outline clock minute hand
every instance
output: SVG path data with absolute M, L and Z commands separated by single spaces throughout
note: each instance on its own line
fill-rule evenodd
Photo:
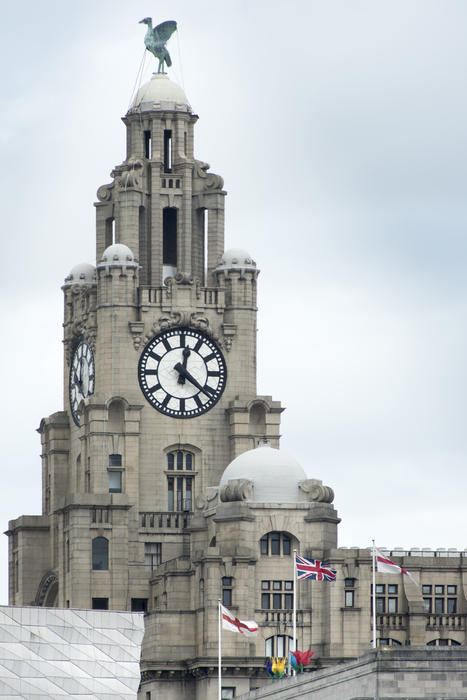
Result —
M 180 375 L 186 379 L 207 396 L 210 396 L 213 392 L 213 390 L 206 386 L 204 387 L 186 370 L 181 363 L 177 363 L 173 368 L 178 371 Z

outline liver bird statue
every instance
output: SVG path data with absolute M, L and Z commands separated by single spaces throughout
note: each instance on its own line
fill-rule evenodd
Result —
M 158 25 L 154 29 L 152 26 L 152 18 L 146 17 L 139 22 L 147 25 L 147 30 L 144 41 L 146 47 L 159 61 L 157 73 L 164 73 L 164 62 L 169 68 L 172 64 L 170 55 L 166 47 L 166 43 L 177 28 L 177 23 L 174 21 L 166 21 Z

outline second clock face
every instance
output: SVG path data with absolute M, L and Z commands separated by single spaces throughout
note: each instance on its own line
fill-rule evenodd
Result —
M 70 406 L 73 419 L 76 425 L 80 425 L 78 409 L 80 402 L 85 398 L 94 393 L 94 380 L 95 376 L 94 357 L 91 347 L 85 340 L 81 340 L 77 345 L 72 355 L 70 373 L 69 388 Z
M 225 388 L 227 373 L 225 362 L 222 353 L 214 341 L 201 331 L 187 328 L 175 328 L 163 332 L 152 339 L 143 350 L 138 367 L 138 379 L 144 396 L 154 408 L 166 415 L 179 418 L 190 418 L 198 416 L 210 410 L 220 398 Z

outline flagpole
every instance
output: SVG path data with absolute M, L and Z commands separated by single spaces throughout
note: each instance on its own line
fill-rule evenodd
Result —
M 372 587 L 373 591 L 372 602 L 372 609 L 373 631 L 373 637 L 372 641 L 374 650 L 376 647 L 376 595 L 375 572 L 375 541 L 373 538 L 372 543 Z
M 222 640 L 222 627 L 221 604 L 221 599 L 218 599 L 218 700 L 221 700 L 222 692 L 221 664 L 222 664 L 221 652 Z
M 297 575 L 296 558 L 297 551 L 295 548 L 293 551 L 294 556 L 293 559 L 294 574 L 293 579 L 293 643 L 292 641 L 293 647 L 292 651 L 296 651 L 297 647 L 296 642 L 296 618 L 297 604 L 296 597 L 297 589 L 296 582 L 297 578 L 296 573 Z M 290 663 L 290 653 L 289 655 L 289 665 Z

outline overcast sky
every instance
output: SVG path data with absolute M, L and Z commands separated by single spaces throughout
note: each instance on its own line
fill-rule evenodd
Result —
M 372 538 L 385 547 L 467 547 L 465 509 L 467 478 L 466 400 L 467 106 L 467 3 L 463 0 L 302 0 L 294 2 L 179 0 L 163 1 L 83 0 L 75 2 L 13 2 L 2 8 L 0 121 L 3 265 L 0 296 L 2 325 L 1 408 L 3 479 L 0 494 L 0 520 L 4 530 L 12 517 L 41 513 L 40 442 L 36 430 L 42 417 L 62 408 L 62 282 L 75 263 L 95 261 L 94 201 L 97 187 L 110 181 L 109 171 L 125 158 L 125 132 L 120 118 L 127 111 L 144 53 L 142 17 L 177 20 L 180 29 L 168 45 L 175 65 L 169 77 L 182 84 L 199 119 L 196 129 L 196 155 L 226 180 L 226 247 L 246 247 L 260 266 L 258 391 L 283 403 L 282 448 L 296 458 L 310 475 L 333 487 L 341 519 L 339 545 L 368 547 Z M 0 603 L 7 603 L 7 544 L 3 536 L 0 551 Z M 147 53 L 144 81 L 156 64 Z

